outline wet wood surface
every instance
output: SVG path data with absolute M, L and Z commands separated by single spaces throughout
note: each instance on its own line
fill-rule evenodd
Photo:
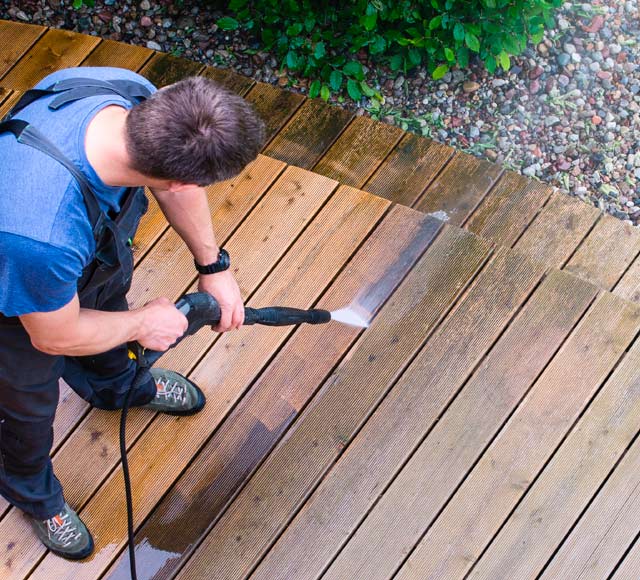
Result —
M 367 330 L 334 324 L 293 328 L 254 327 L 219 336 L 205 329 L 165 355 L 161 364 L 187 374 L 205 390 L 209 401 L 202 414 L 180 419 L 133 410 L 127 430 L 134 489 L 136 548 L 142 578 L 326 578 L 527 577 L 542 573 L 542 578 L 637 578 L 640 522 L 637 357 L 638 309 L 629 301 L 640 301 L 640 235 L 633 229 L 574 198 L 430 140 L 234 73 L 147 49 L 68 32 L 0 21 L 0 115 L 44 75 L 67 66 L 118 66 L 140 72 L 160 87 L 200 73 L 249 100 L 266 122 L 265 152 L 235 179 L 206 188 L 218 239 L 232 254 L 234 271 L 248 304 L 336 308 L 349 305 L 374 320 Z M 20 512 L 0 499 L 0 576 L 8 578 L 128 578 L 124 501 L 117 443 L 118 414 L 92 410 L 63 383 L 52 458 L 70 504 L 79 509 L 96 538 L 96 555 L 82 563 L 69 562 L 47 553 Z M 192 260 L 149 191 L 150 207 L 133 242 L 136 273 L 129 298 L 133 308 L 161 294 L 173 299 L 196 288 Z M 424 214 L 437 212 L 449 225 Z

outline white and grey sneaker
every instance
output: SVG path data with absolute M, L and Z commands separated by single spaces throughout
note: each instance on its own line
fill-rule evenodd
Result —
M 45 546 L 54 553 L 67 559 L 78 560 L 86 558 L 93 552 L 94 544 L 91 534 L 76 512 L 65 503 L 63 510 L 54 516 L 46 520 L 38 520 L 34 518 L 30 518 L 36 534 Z
M 174 371 L 163 369 L 151 368 L 150 372 L 155 380 L 157 390 L 156 395 L 152 401 L 141 407 L 172 415 L 191 415 L 200 411 L 204 407 L 206 400 L 204 393 L 197 386 L 182 375 Z

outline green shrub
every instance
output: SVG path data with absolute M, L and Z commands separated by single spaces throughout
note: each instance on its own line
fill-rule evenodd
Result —
M 365 82 L 365 75 L 361 64 L 353 55 L 368 57 L 375 64 L 386 64 L 394 71 L 406 71 L 424 64 L 435 79 L 442 78 L 452 66 L 466 67 L 472 54 L 477 54 L 491 73 L 499 66 L 506 70 L 510 67 L 510 56 L 521 53 L 530 39 L 537 43 L 542 39 L 544 26 L 554 26 L 553 11 L 562 4 L 562 0 L 357 0 L 350 2 L 322 0 L 231 0 L 227 6 L 232 16 L 226 16 L 216 22 L 221 29 L 232 30 L 241 27 L 252 32 L 263 49 L 274 51 L 289 71 L 310 79 L 309 96 L 328 99 L 331 93 L 345 90 L 355 100 L 376 94 Z

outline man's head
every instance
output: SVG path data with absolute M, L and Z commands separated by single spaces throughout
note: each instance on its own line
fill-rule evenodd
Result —
M 126 119 L 126 144 L 132 167 L 139 173 L 157 179 L 203 186 L 235 176 L 250 162 L 255 159 L 264 142 L 264 125 L 249 104 L 240 97 L 228 91 L 213 81 L 202 77 L 191 77 L 164 88 L 130 110 Z

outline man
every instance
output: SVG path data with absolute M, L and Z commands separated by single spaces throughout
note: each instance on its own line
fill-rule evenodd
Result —
M 120 409 L 135 373 L 135 365 L 127 356 L 126 342 L 137 341 L 150 350 L 165 350 L 184 333 L 188 322 L 168 298 L 160 298 L 129 312 L 125 296 L 130 285 L 133 265 L 130 243 L 147 203 L 141 186 L 149 186 L 167 219 L 191 250 L 199 276 L 199 290 L 211 293 L 221 305 L 220 332 L 241 327 L 245 315 L 239 288 L 228 268 L 228 256 L 215 242 L 204 186 L 234 176 L 256 157 L 264 138 L 263 124 L 245 102 L 208 79 L 193 77 L 157 91 L 145 78 L 125 69 L 88 67 L 61 70 L 48 76 L 34 88 L 50 91 L 31 94 L 0 128 L 0 393 L 0 494 L 28 515 L 40 539 L 53 552 L 73 560 L 87 557 L 93 550 L 92 534 L 65 501 L 49 457 L 61 376 L 81 396 L 99 409 Z M 183 416 L 203 409 L 204 394 L 185 377 L 168 370 L 152 369 L 132 396 L 132 405 Z

